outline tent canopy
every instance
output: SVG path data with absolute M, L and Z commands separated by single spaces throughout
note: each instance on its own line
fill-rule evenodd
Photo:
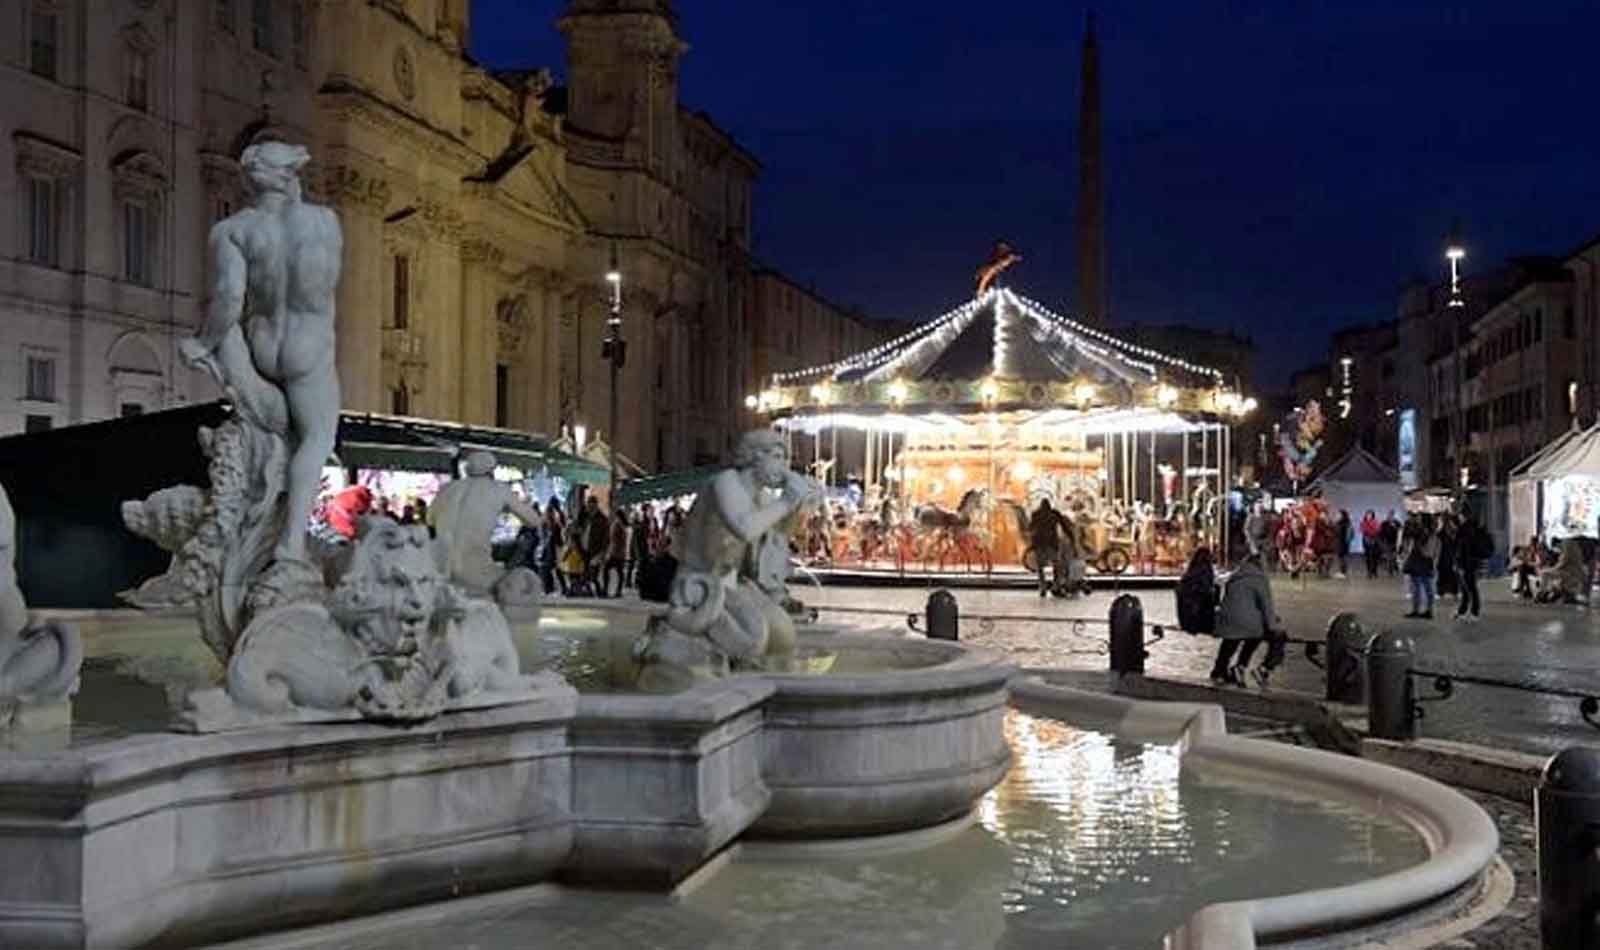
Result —
M 614 502 L 618 507 L 697 493 L 720 469 L 718 465 L 625 480 L 618 488 Z
M 1539 480 L 1547 480 L 1575 476 L 1600 477 L 1600 425 L 1581 431 L 1571 431 L 1540 452 L 1538 460 L 1521 472 L 1521 477 Z
M 1508 476 L 1510 480 L 1531 476 L 1532 469 L 1570 444 L 1572 440 L 1580 436 L 1582 432 L 1574 421 L 1573 426 L 1553 440 L 1536 451 L 1512 469 Z
M 344 411 L 340 417 L 339 439 L 335 450 L 342 465 L 360 468 L 382 468 L 437 472 L 453 475 L 455 459 L 461 454 L 478 449 L 494 453 L 497 463 L 533 472 L 541 468 L 570 481 L 598 485 L 609 479 L 606 467 L 559 450 L 548 438 L 515 430 L 457 425 L 443 422 Z
M 1326 489 L 1329 483 L 1343 484 L 1360 483 L 1393 485 L 1398 496 L 1399 492 L 1397 472 L 1358 444 L 1323 471 L 1310 485 L 1312 489 Z

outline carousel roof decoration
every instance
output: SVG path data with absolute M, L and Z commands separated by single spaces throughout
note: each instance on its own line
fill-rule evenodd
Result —
M 871 425 L 912 430 L 932 421 L 931 409 L 958 423 L 962 413 L 1014 411 L 1033 412 L 1032 424 L 1105 425 L 1109 432 L 1122 423 L 1090 418 L 1103 410 L 1137 411 L 1139 425 L 1172 432 L 1184 428 L 1183 413 L 1217 416 L 1241 415 L 1254 405 L 1228 389 L 1219 371 L 1128 342 L 1064 316 L 1005 287 L 989 287 L 970 301 L 904 335 L 866 351 L 821 366 L 773 375 L 771 387 L 746 402 L 768 416 L 797 417 L 825 412 L 836 425 L 851 415 L 871 416 Z

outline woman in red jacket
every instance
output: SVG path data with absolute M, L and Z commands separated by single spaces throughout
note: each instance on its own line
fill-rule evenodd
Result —
M 1363 544 L 1364 555 L 1369 578 L 1376 579 L 1381 556 L 1381 524 L 1377 518 L 1374 511 L 1369 509 L 1362 518 L 1359 529 Z

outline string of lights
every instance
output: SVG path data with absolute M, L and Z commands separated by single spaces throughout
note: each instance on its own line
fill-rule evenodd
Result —
M 852 355 L 829 363 L 803 369 L 774 374 L 772 378 L 775 385 L 779 385 L 825 374 L 832 374 L 835 378 L 850 370 L 867 368 L 882 363 L 883 359 L 892 358 L 898 350 L 905 348 L 940 329 L 949 323 L 973 312 L 997 292 L 990 290 L 983 296 L 960 306 L 904 334 L 861 353 Z
M 1224 378 L 1222 373 L 1215 369 L 1198 365 L 1151 349 L 1127 342 L 1104 332 L 1059 315 L 1042 304 L 1029 298 L 1018 295 L 1007 288 L 1003 292 L 1015 302 L 1019 302 L 1049 317 L 1054 321 L 1075 333 L 1149 360 L 1173 366 L 1191 373 L 1210 376 L 1220 381 Z
M 958 309 L 950 320 L 943 321 L 936 331 L 904 349 L 888 361 L 874 368 L 864 377 L 866 381 L 877 381 L 902 375 L 906 365 L 915 361 L 917 357 L 930 349 L 941 350 L 955 340 L 971 323 L 983 306 L 987 304 L 996 292 L 991 290 L 983 296 Z

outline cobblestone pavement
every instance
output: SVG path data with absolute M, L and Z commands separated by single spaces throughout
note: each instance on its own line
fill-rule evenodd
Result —
M 1403 620 L 1408 608 L 1399 579 L 1297 580 L 1274 574 L 1273 583 L 1278 610 L 1294 638 L 1321 639 L 1330 618 L 1340 610 L 1355 610 L 1371 632 L 1388 628 L 1412 636 L 1418 649 L 1418 668 L 1600 694 L 1600 609 L 1536 605 L 1514 601 L 1505 579 L 1483 581 L 1485 614 L 1477 625 L 1453 622 L 1454 601 L 1441 602 L 1432 621 Z M 961 637 L 966 642 L 1003 651 L 1021 665 L 1105 670 L 1106 615 L 1114 592 L 1100 592 L 1077 600 L 1041 599 L 1032 591 L 955 589 L 962 616 Z M 1600 744 L 1600 731 L 1582 721 L 1577 700 L 1459 683 L 1453 699 L 1425 703 L 1424 735 L 1547 755 L 1573 743 Z M 904 613 L 923 611 L 928 591 L 916 588 L 816 587 L 797 582 L 792 589 L 800 599 L 823 610 L 822 621 L 858 627 L 905 626 Z M 1216 648 L 1215 639 L 1191 636 L 1170 628 L 1163 642 L 1151 646 L 1147 669 L 1153 675 L 1204 680 Z M 1296 649 L 1272 687 L 1321 693 L 1322 674 Z M 1133 590 L 1141 598 L 1148 623 L 1170 625 L 1175 621 L 1174 597 L 1170 589 Z M 1430 696 L 1429 680 L 1418 680 L 1419 696 Z

